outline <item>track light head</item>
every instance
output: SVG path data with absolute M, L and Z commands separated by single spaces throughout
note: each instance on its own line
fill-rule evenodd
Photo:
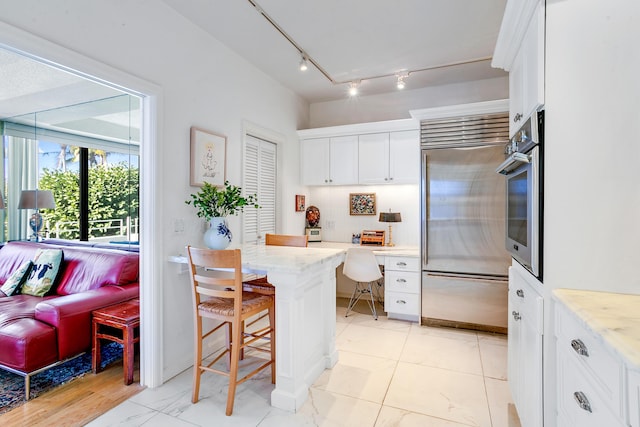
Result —
M 359 82 L 350 82 L 349 87 L 349 95 L 352 96 L 356 96 L 358 93 Z
M 404 89 L 406 85 L 405 84 L 405 78 L 409 77 L 408 76 L 408 74 L 398 74 L 397 77 L 397 89 L 400 90 Z
M 302 55 L 301 60 L 299 66 L 300 71 L 305 71 L 308 69 L 307 58 L 305 55 Z

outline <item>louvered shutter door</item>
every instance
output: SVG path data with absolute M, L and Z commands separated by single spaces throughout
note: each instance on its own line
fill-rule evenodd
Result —
M 249 243 L 263 242 L 265 233 L 275 233 L 276 203 L 276 165 L 277 159 L 276 144 L 247 135 L 246 139 L 244 177 L 243 188 L 244 194 L 257 194 L 260 209 L 249 208 L 245 210 L 243 218 L 243 242 Z

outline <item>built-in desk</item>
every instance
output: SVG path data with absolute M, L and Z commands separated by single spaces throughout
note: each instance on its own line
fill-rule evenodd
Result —
M 421 299 L 420 254 L 418 246 L 385 246 L 365 245 L 337 242 L 310 242 L 308 247 L 331 248 L 346 250 L 350 248 L 367 248 L 372 250 L 381 266 L 384 266 L 385 287 L 384 292 L 384 309 L 388 317 L 398 319 L 416 322 L 420 321 Z M 342 266 L 337 269 L 336 295 L 342 297 L 349 297 L 355 285 L 351 280 L 342 274 Z

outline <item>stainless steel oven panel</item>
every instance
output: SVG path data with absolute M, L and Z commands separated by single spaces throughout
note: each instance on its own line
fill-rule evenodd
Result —
M 539 159 L 540 153 L 539 147 L 535 146 L 528 154 L 529 162 L 523 164 L 519 167 L 512 169 L 506 174 L 507 184 L 507 188 L 509 188 L 510 180 L 526 172 L 527 176 L 527 183 L 526 181 L 527 193 L 526 197 L 527 203 L 526 232 L 527 238 L 525 243 L 512 239 L 509 232 L 509 221 L 511 213 L 509 211 L 509 194 L 507 189 L 506 219 L 506 247 L 513 257 L 526 268 L 536 277 L 540 276 L 539 264 L 540 246 L 540 175 Z

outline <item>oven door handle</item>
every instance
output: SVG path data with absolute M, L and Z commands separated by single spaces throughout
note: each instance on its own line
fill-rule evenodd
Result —
M 523 153 L 516 152 L 511 154 L 495 171 L 500 174 L 506 175 L 515 169 L 521 163 L 530 163 L 532 157 Z

